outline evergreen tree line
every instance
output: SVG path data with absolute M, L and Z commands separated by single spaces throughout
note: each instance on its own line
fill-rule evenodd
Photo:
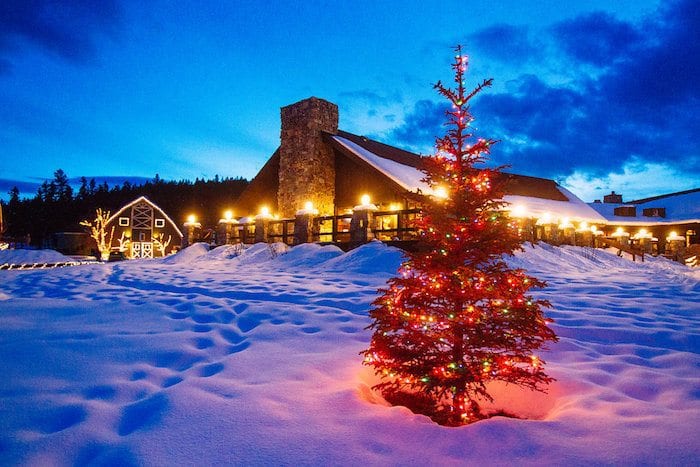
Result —
M 75 190 L 71 187 L 67 174 L 60 168 L 54 172 L 54 179 L 43 183 L 32 198 L 20 198 L 20 191 L 16 186 L 9 192 L 10 200 L 3 204 L 3 209 L 6 237 L 22 238 L 28 235 L 33 246 L 49 246 L 52 234 L 58 232 L 83 232 L 80 221 L 93 219 L 97 208 L 108 210 L 113 214 L 127 204 L 140 196 L 145 196 L 161 208 L 180 227 L 188 215 L 194 214 L 204 226 L 215 226 L 225 210 L 233 208 L 233 204 L 250 182 L 241 177 L 221 178 L 217 175 L 209 180 L 197 178 L 194 182 L 186 180 L 174 181 L 164 181 L 158 175 L 143 184 L 133 184 L 127 181 L 110 188 L 106 181 L 99 184 L 92 178 L 81 177 L 79 189 Z

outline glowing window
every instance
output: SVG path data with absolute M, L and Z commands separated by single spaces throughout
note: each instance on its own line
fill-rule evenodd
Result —
M 129 226 L 129 218 L 127 217 L 119 217 L 119 226 Z
M 156 228 L 161 228 L 165 227 L 165 220 L 163 219 L 155 219 L 155 224 L 154 224 Z

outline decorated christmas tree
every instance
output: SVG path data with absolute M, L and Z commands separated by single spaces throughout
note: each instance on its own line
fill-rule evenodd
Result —
M 488 384 L 497 380 L 541 391 L 552 379 L 544 372 L 544 362 L 533 353 L 556 338 L 542 312 L 549 302 L 529 296 L 530 289 L 544 287 L 544 283 L 506 264 L 504 256 L 511 255 L 522 246 L 514 222 L 508 217 L 503 200 L 505 178 L 499 170 L 484 167 L 493 140 L 476 138 L 471 129 L 470 100 L 493 81 L 485 80 L 470 93 L 465 90 L 464 76 L 469 58 L 457 47 L 453 67 L 456 86 L 450 89 L 439 82 L 434 87 L 452 104 L 447 113 L 447 135 L 436 140 L 436 153 L 424 159 L 425 181 L 433 192 L 424 194 L 421 220 L 421 249 L 408 255 L 397 276 L 389 280 L 370 310 L 374 332 L 369 349 L 364 351 L 364 364 L 372 366 L 382 380 L 376 387 L 392 403 L 406 405 L 444 425 L 463 425 L 485 417 L 479 402 L 492 401 Z

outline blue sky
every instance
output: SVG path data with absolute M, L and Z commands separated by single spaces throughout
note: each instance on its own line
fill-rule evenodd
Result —
M 426 154 L 442 131 L 444 104 L 432 88 L 434 81 L 450 79 L 451 47 L 461 42 L 472 59 L 468 79 L 474 84 L 492 76 L 495 85 L 478 96 L 472 108 L 480 135 L 502 141 L 493 150 L 493 164 L 509 164 L 513 172 L 555 179 L 589 202 L 614 189 L 630 199 L 700 187 L 700 7 L 695 0 L 634 0 L 570 2 L 550 1 L 450 2 L 399 1 L 210 2 L 86 0 L 6 0 L 0 3 L 0 196 L 18 185 L 22 196 L 33 196 L 37 185 L 61 168 L 72 178 L 144 178 L 185 179 L 255 175 L 279 143 L 279 107 L 313 95 L 339 104 L 341 129 Z

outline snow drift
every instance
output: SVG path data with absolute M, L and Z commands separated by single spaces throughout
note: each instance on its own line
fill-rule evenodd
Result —
M 444 428 L 401 407 L 389 407 L 370 387 L 377 381 L 358 355 L 369 343 L 367 308 L 401 260 L 400 251 L 372 242 L 346 254 L 332 246 L 306 245 L 294 248 L 260 245 L 247 249 L 195 245 L 167 259 L 86 265 L 54 270 L 0 271 L 0 465 L 147 465 L 220 464 L 271 465 L 350 464 L 395 465 L 420 464 L 695 464 L 700 456 L 700 388 L 699 272 L 658 258 L 637 264 L 604 251 L 579 248 L 528 247 L 509 261 L 550 284 L 536 295 L 550 300 L 559 342 L 540 356 L 548 362 L 548 372 L 557 379 L 547 395 L 505 387 L 495 388 L 496 406 L 527 418 L 519 419 L 497 417 L 460 428 Z

